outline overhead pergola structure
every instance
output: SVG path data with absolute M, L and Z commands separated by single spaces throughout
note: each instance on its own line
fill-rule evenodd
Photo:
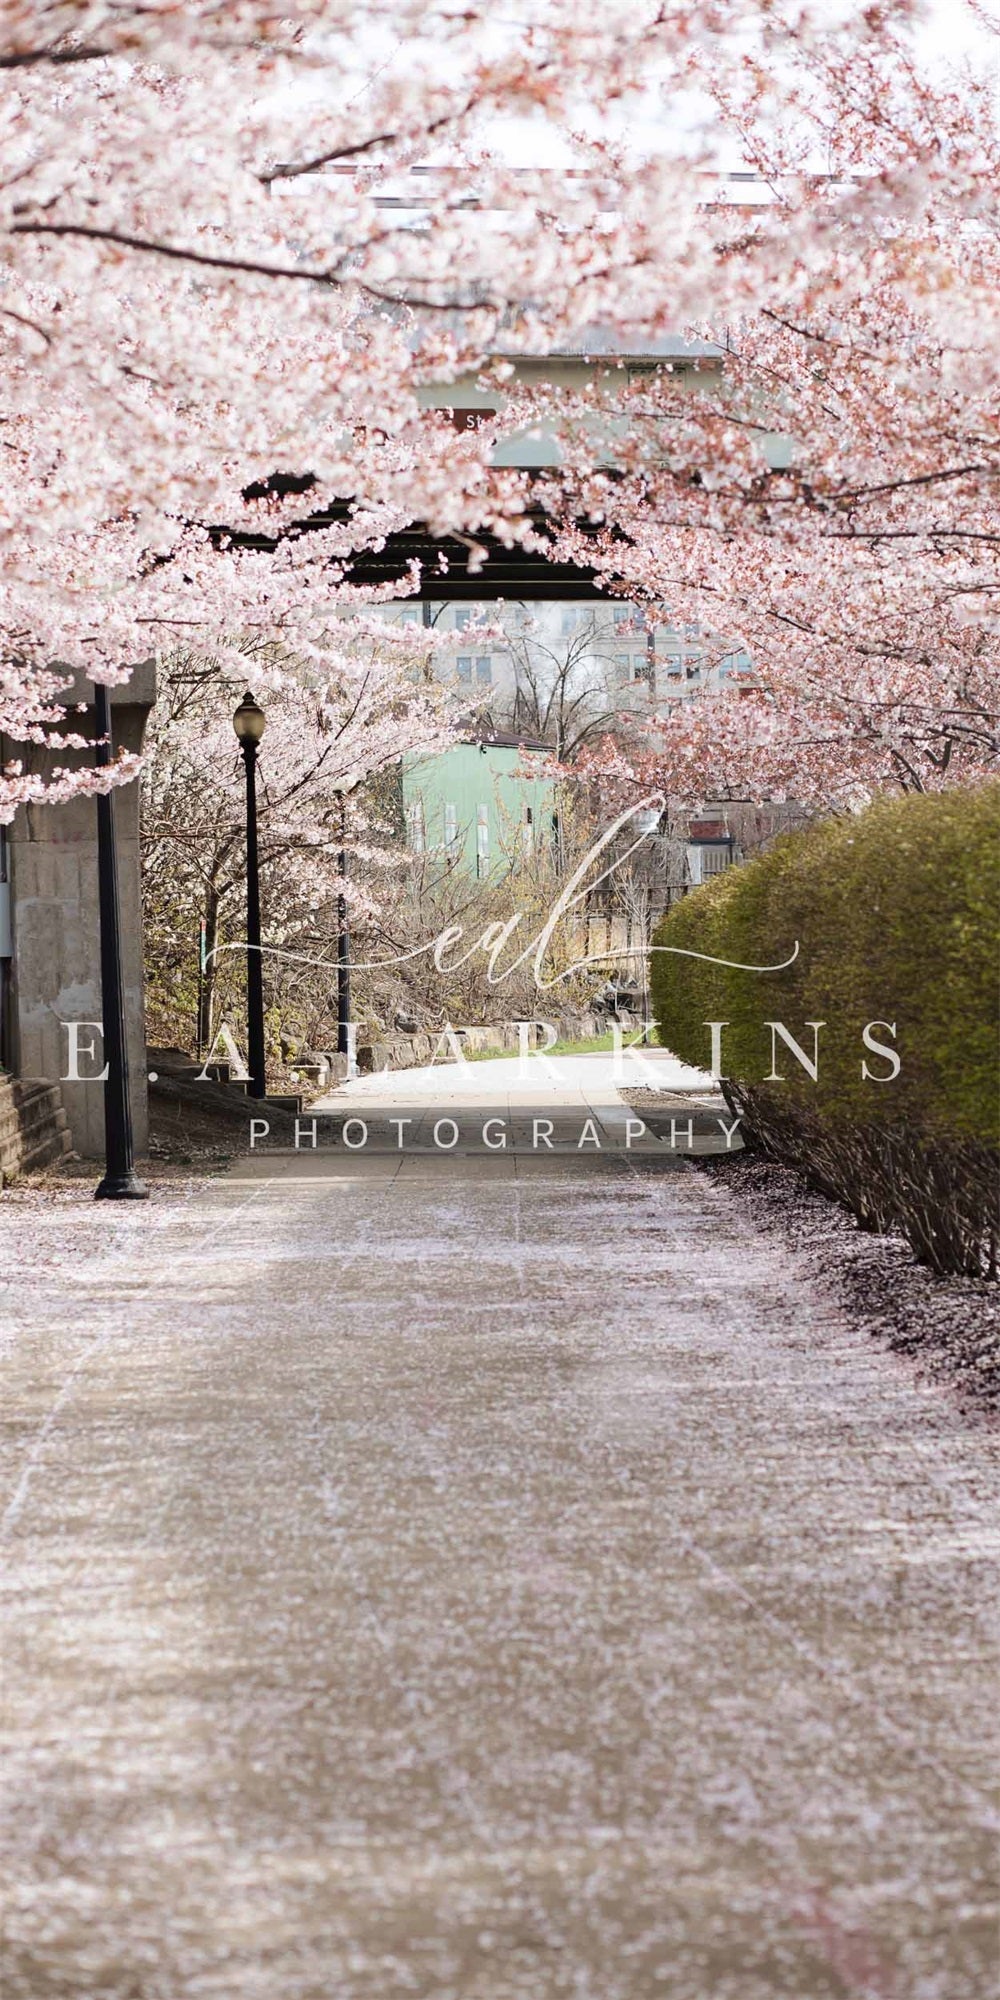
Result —
M 613 578 L 588 566 L 556 560 L 543 545 L 554 542 L 556 529 L 541 503 L 525 509 L 539 547 L 508 546 L 497 535 L 479 527 L 471 537 L 436 535 L 417 521 L 387 535 L 378 549 L 360 550 L 332 566 L 350 587 L 381 597 L 398 582 L 400 596 L 411 602 L 603 600 L 614 594 Z M 607 388 L 668 366 L 674 374 L 716 374 L 725 354 L 716 342 L 670 334 L 645 339 L 637 348 L 597 324 L 582 329 L 575 344 L 543 353 L 510 353 L 515 375 L 526 381 L 581 385 L 601 379 Z M 302 516 L 269 533 L 267 523 L 235 530 L 220 524 L 208 530 L 216 545 L 269 552 L 291 537 L 350 524 L 356 502 L 346 497 L 316 509 L 308 504 L 319 483 L 313 474 L 276 471 L 243 489 L 244 502 L 302 497 Z M 499 394 L 480 385 L 474 371 L 453 381 L 426 384 L 419 393 L 422 407 L 464 428 L 477 417 L 494 415 Z M 558 466 L 560 454 L 557 440 L 536 428 L 501 440 L 491 463 L 538 479 Z M 599 523 L 580 520 L 576 527 L 597 536 Z M 470 571 L 472 543 L 486 555 Z M 606 476 L 615 479 L 613 456 L 602 466 Z M 420 574 L 419 590 L 412 589 L 414 567 Z M 497 354 L 508 356 L 501 341 Z
M 550 559 L 543 551 L 506 546 L 497 536 L 477 530 L 476 542 L 487 554 L 479 567 L 469 574 L 469 543 L 447 536 L 436 538 L 418 525 L 387 538 L 382 550 L 360 553 L 351 564 L 347 579 L 353 586 L 382 589 L 398 579 L 409 601 L 455 601 L 510 600 L 607 599 L 607 590 L 592 569 Z M 414 594 L 409 585 L 411 564 L 420 564 L 420 589 Z
M 400 595 L 410 602 L 453 600 L 608 600 L 608 581 L 591 568 L 554 560 L 542 549 L 506 545 L 497 535 L 477 529 L 475 542 L 486 554 L 480 565 L 470 573 L 470 542 L 451 535 L 435 536 L 419 522 L 386 536 L 378 550 L 362 550 L 336 566 L 350 586 L 382 596 L 388 586 L 398 583 Z M 346 500 L 304 517 L 279 534 L 217 527 L 209 531 L 216 542 L 265 552 L 277 549 L 280 539 L 348 523 L 353 505 Z M 546 536 L 546 516 L 541 508 L 531 510 L 532 527 L 540 537 Z M 261 483 L 259 497 L 280 489 L 277 481 Z M 412 587 L 413 566 L 418 565 L 421 582 L 416 593 Z

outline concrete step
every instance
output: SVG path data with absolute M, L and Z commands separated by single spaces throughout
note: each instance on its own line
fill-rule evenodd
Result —
M 39 1110 L 62 1109 L 61 1093 L 58 1085 L 39 1080 L 15 1079 L 9 1082 L 4 1078 L 0 1082 L 0 1107 L 7 1115 L 34 1116 Z
M 16 1168 L 11 1169 L 5 1166 L 2 1170 L 3 1179 L 8 1180 L 43 1168 L 72 1155 L 71 1135 L 66 1131 L 60 1135 L 54 1135 L 48 1130 L 36 1136 L 32 1143 L 27 1143 L 21 1150 Z
M 59 1086 L 43 1080 L 0 1076 L 0 1184 L 21 1174 L 39 1169 L 72 1153 L 72 1140 Z
M 19 1103 L 0 1091 L 0 1142 L 33 1132 L 38 1128 L 54 1125 L 63 1130 L 69 1123 L 57 1088 L 42 1088 L 30 1094 L 25 1094 Z

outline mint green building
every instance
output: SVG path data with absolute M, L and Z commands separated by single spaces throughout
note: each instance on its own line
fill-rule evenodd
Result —
M 403 759 L 402 784 L 407 841 L 410 848 L 483 880 L 498 880 L 514 866 L 552 843 L 557 806 L 555 781 L 543 773 L 550 751 L 522 749 L 515 740 L 460 743 L 433 757 Z

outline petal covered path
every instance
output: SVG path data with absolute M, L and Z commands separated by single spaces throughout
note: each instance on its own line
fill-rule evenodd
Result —
M 77 1201 L 0 1211 L 9 1437 L 5 1490 L 6 2000 L 457 2000 L 872 2000 L 984 2000 L 995 1969 L 996 1820 L 990 1803 L 997 1655 L 990 1601 L 998 1452 L 985 1428 L 853 1330 L 694 1168 L 617 1159 L 489 1163 L 385 1156 L 353 1162 L 274 1162 L 131 1209 Z

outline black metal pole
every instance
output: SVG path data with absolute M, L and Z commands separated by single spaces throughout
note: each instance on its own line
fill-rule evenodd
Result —
M 248 1095 L 261 1100 L 266 1095 L 265 1050 L 258 847 L 257 839 L 256 772 L 257 743 L 246 740 L 241 746 L 246 770 L 247 920 L 247 1005 L 249 1078 Z
M 350 942 L 345 891 L 342 887 L 338 899 L 338 1054 L 347 1055 L 349 1050 L 350 998 Z M 347 867 L 346 840 L 346 795 L 340 794 L 340 847 L 338 859 L 338 871 L 342 881 L 346 881 Z
M 105 1146 L 105 1175 L 95 1191 L 95 1199 L 147 1199 L 149 1190 L 134 1172 L 134 1154 L 121 955 L 121 932 L 113 790 L 97 797 L 100 948 L 104 1055 L 108 1073 L 104 1083 Z M 108 687 L 95 682 L 96 765 L 102 769 L 112 762 L 110 698 Z
M 199 924 L 196 1027 L 196 1057 L 200 1062 L 205 1041 L 205 982 L 206 924 L 203 917 Z

